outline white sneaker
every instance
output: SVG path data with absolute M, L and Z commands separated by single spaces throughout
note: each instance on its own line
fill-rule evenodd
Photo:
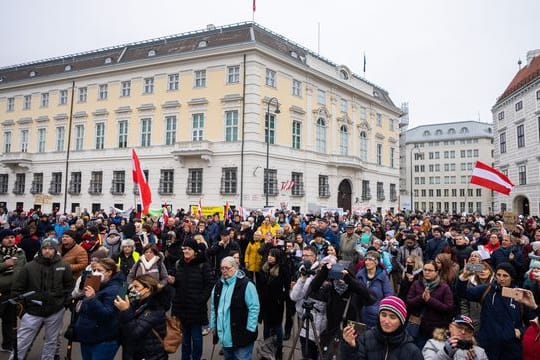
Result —
M 202 335 L 205 336 L 209 334 L 210 332 L 210 328 L 208 327 L 206 327 L 202 329 Z

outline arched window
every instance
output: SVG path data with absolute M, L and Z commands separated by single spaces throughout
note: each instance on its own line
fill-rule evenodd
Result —
M 423 136 L 427 137 L 425 136 L 430 136 L 430 132 L 427 130 L 426 130 L 423 132 Z
M 367 135 L 365 131 L 361 131 L 363 132 L 360 132 L 360 159 L 364 161 L 367 161 L 367 152 L 368 142 Z
M 343 124 L 340 128 L 340 154 L 343 155 L 348 155 L 348 150 L 349 136 L 347 127 Z
M 442 135 L 443 131 L 442 133 L 442 130 L 438 129 L 435 131 L 435 135 L 439 136 Z
M 325 120 L 322 118 L 318 118 L 316 126 L 316 149 L 318 152 L 325 153 L 326 151 L 326 129 Z
M 454 128 L 450 128 L 448 131 L 449 136 L 450 135 L 454 135 L 456 132 Z
M 467 127 L 462 127 L 460 131 L 461 134 L 468 134 L 468 132 L 469 132 Z

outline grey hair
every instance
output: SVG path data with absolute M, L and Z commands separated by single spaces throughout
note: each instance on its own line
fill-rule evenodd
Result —
M 238 269 L 238 264 L 235 259 L 231 256 L 227 256 L 221 260 L 221 265 L 225 264 L 224 263 L 228 265 L 228 266 L 232 266 L 236 269 Z

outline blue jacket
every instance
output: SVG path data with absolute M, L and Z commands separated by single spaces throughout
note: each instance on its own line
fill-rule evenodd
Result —
M 324 234 L 324 238 L 328 241 L 335 247 L 337 252 L 339 251 L 340 241 L 340 235 L 341 235 L 339 231 L 333 231 L 329 228 L 327 228 Z
M 523 273 L 524 267 L 524 261 L 521 249 L 517 246 L 513 246 L 509 249 L 505 249 L 502 247 L 500 247 L 491 254 L 491 265 L 493 269 L 496 269 L 498 265 L 505 262 L 509 263 L 513 266 L 515 270 L 518 275 Z M 514 253 L 514 259 L 510 261 L 509 257 L 510 253 Z
M 373 305 L 364 306 L 361 312 L 363 321 L 369 328 L 376 327 L 377 321 L 380 302 L 383 298 L 394 294 L 390 284 L 389 278 L 386 272 L 379 267 L 377 269 L 375 276 L 372 280 L 368 280 L 367 271 L 364 266 L 357 274 L 357 278 L 368 288 L 370 294 L 378 300 Z
M 119 340 L 119 330 L 118 311 L 113 302 L 122 284 L 125 280 L 124 276 L 122 272 L 117 272 L 108 282 L 102 283 L 100 289 L 93 298 L 85 298 L 82 303 L 74 329 L 74 340 L 86 344 L 96 344 L 108 341 Z

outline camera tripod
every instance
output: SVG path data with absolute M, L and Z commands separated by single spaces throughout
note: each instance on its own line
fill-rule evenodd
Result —
M 287 360 L 291 360 L 293 358 L 296 347 L 301 333 L 301 329 L 304 328 L 306 329 L 305 336 L 306 341 L 304 345 L 304 349 L 303 353 L 307 353 L 309 339 L 310 329 L 311 328 L 313 332 L 314 338 L 321 359 L 323 355 L 319 336 L 315 327 L 314 320 L 312 312 L 314 309 L 314 303 L 309 301 L 305 300 L 302 305 L 304 312 L 302 316 L 301 321 L 299 325 L 298 330 L 294 338 L 290 352 Z M 317 311 L 317 309 L 314 310 Z

